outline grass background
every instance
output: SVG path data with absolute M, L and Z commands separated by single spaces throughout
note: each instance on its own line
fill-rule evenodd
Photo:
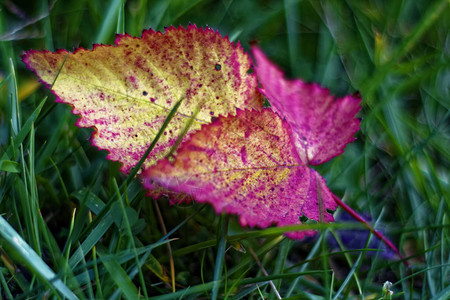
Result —
M 284 299 L 377 299 L 383 296 L 382 288 L 385 281 L 391 281 L 395 299 L 446 299 L 450 296 L 449 275 L 449 194 L 450 14 L 449 1 L 316 1 L 312 0 L 258 1 L 147 1 L 143 0 L 127 1 L 20 1 L 2 0 L 0 7 L 0 298 L 11 299 L 40 298 L 124 298 L 151 297 L 157 299 L 277 299 L 269 279 Z M 164 200 L 156 202 L 146 197 L 139 182 L 120 173 L 118 164 L 105 160 L 106 154 L 89 145 L 90 129 L 78 129 L 68 106 L 54 103 L 54 96 L 40 85 L 19 59 L 23 50 L 92 47 L 93 43 L 113 43 L 115 32 L 125 32 L 138 37 L 145 28 L 160 30 L 172 24 L 185 26 L 190 23 L 213 27 L 248 49 L 250 41 L 256 41 L 290 76 L 320 83 L 338 95 L 360 91 L 363 101 L 361 129 L 356 141 L 347 147 L 344 154 L 317 168 L 333 192 L 358 211 L 371 217 L 375 226 L 384 230 L 409 260 L 409 269 L 397 259 L 386 259 L 381 252 L 370 251 L 365 236 L 357 246 L 348 243 L 343 234 L 340 247 L 333 247 L 328 240 L 342 231 L 335 225 L 315 226 L 321 230 L 316 238 L 298 242 L 284 238 L 281 229 L 258 230 L 240 227 L 235 217 L 217 216 L 210 207 L 196 204 L 171 206 Z M 171 264 L 175 269 L 176 293 L 172 293 Z M 168 252 L 167 241 L 171 239 L 172 252 Z M 258 261 L 270 275 L 264 275 Z

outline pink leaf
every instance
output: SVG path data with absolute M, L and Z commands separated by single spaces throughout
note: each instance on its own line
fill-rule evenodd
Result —
M 346 145 L 354 140 L 353 136 L 359 129 L 359 120 L 354 118 L 360 108 L 360 97 L 348 95 L 342 98 L 335 99 L 327 90 L 314 83 L 308 84 L 299 79 L 291 80 L 286 79 L 282 71 L 269 61 L 259 48 L 255 47 L 252 50 L 256 63 L 256 72 L 262 86 L 261 91 L 268 99 L 274 111 L 286 119 L 291 126 L 295 137 L 295 142 L 302 162 L 309 165 L 319 165 L 342 153 Z
M 300 217 L 326 222 L 333 221 L 333 217 L 328 211 L 336 208 L 332 193 L 326 187 L 324 179 L 314 170 L 304 165 L 298 155 L 291 138 L 291 130 L 289 124 L 268 108 L 261 112 L 238 110 L 236 116 L 220 117 L 210 124 L 205 125 L 180 147 L 174 161 L 165 158 L 143 172 L 144 186 L 150 190 L 159 185 L 170 190 L 191 195 L 198 201 L 212 204 L 216 211 L 237 214 L 242 225 L 266 227 L 272 224 L 283 225 L 301 224 Z M 301 238 L 306 234 L 314 234 L 311 232 L 293 232 L 287 235 L 293 238 Z

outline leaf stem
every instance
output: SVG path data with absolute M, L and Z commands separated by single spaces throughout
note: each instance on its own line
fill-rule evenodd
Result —
M 380 232 L 373 228 L 369 222 L 367 221 L 356 212 L 354 210 L 335 195 L 333 193 L 333 198 L 337 204 L 341 207 L 354 218 L 358 221 L 360 222 L 368 229 L 377 237 L 381 240 L 391 249 L 396 252 L 403 261 L 404 265 L 408 267 L 410 266 L 409 264 L 400 253 L 397 247 L 387 238 Z

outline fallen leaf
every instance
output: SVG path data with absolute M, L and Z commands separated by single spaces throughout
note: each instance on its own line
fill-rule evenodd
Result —
M 109 151 L 108 158 L 122 163 L 122 170 L 127 172 L 139 161 L 162 126 L 168 114 L 178 101 L 182 99 L 182 104 L 143 166 L 148 167 L 167 154 L 171 149 L 188 124 L 192 122 L 184 140 L 203 124 L 211 122 L 211 118 L 235 112 L 236 107 L 260 109 L 261 104 L 255 75 L 248 72 L 252 64 L 238 42 L 235 46 L 210 28 L 202 29 L 190 24 L 186 29 L 171 27 L 166 29 L 164 34 L 150 30 L 145 30 L 139 39 L 128 35 L 118 35 L 114 46 L 94 45 L 92 51 L 80 48 L 71 53 L 65 50 L 59 50 L 54 53 L 47 51 L 28 51 L 21 57 L 28 68 L 32 69 L 47 87 L 51 87 L 59 102 L 70 104 L 73 108 L 72 112 L 81 116 L 76 125 L 83 127 L 95 127 L 96 131 L 93 135 L 92 142 L 96 147 Z
M 336 99 L 325 89 L 315 84 L 307 84 L 300 80 L 287 80 L 279 69 L 268 60 L 258 48 L 253 48 L 256 64 L 256 72 L 262 86 L 260 90 L 268 99 L 273 110 L 268 109 L 260 113 L 252 111 L 238 111 L 236 116 L 222 117 L 210 124 L 205 126 L 183 145 L 173 161 L 167 159 L 144 171 L 144 184 L 153 196 L 160 196 L 165 188 L 173 193 L 192 195 L 197 201 L 211 203 L 218 213 L 224 212 L 237 214 L 242 225 L 266 227 L 272 224 L 283 225 L 301 224 L 302 220 L 309 219 L 324 222 L 333 222 L 332 212 L 337 208 L 336 197 L 328 189 L 323 178 L 309 166 L 322 163 L 343 152 L 345 145 L 354 140 L 353 135 L 359 128 L 359 120 L 354 118 L 359 109 L 360 98 L 356 96 L 348 96 Z M 305 234 L 310 235 L 312 231 L 287 233 L 290 238 L 302 238 Z
M 301 224 L 300 217 L 328 222 L 334 221 L 331 212 L 337 207 L 332 194 L 326 186 L 324 179 L 314 170 L 305 165 L 301 160 L 291 138 L 292 134 L 289 124 L 270 109 L 265 109 L 261 112 L 238 110 L 236 116 L 220 117 L 210 124 L 203 125 L 201 130 L 193 134 L 190 139 L 183 143 L 174 159 L 163 159 L 143 172 L 144 186 L 150 191 L 161 186 L 173 192 L 191 195 L 199 202 L 211 204 L 218 213 L 225 212 L 239 215 L 240 225 L 266 227 L 275 223 L 279 226 Z M 313 231 L 289 232 L 288 237 L 301 239 L 305 234 L 312 235 Z
M 302 162 L 309 165 L 319 165 L 342 153 L 346 145 L 354 140 L 353 136 L 359 129 L 359 120 L 354 117 L 360 109 L 361 98 L 355 95 L 349 95 L 337 99 L 325 89 L 314 83 L 306 83 L 299 79 L 290 80 L 286 79 L 282 71 L 271 62 L 267 58 L 259 48 L 253 46 L 252 51 L 256 63 L 255 70 L 262 87 L 260 91 L 268 98 L 273 110 L 286 119 L 291 126 L 295 137 L 295 143 Z

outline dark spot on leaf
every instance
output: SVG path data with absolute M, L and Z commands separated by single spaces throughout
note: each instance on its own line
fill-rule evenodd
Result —
M 309 219 L 307 216 L 303 215 L 301 216 L 300 216 L 299 220 L 303 223 L 307 222 Z
M 333 214 L 335 211 L 331 209 L 326 209 L 326 212 L 330 214 Z
M 155 98 L 150 98 L 151 103 L 152 102 L 155 102 Z
M 148 92 L 147 91 L 143 91 L 142 95 L 143 93 L 143 96 L 147 96 L 148 94 Z
M 136 133 L 135 135 L 136 139 L 138 136 Z
M 214 115 L 214 112 L 212 111 L 210 111 L 210 115 Z
M 219 71 L 221 70 L 221 65 L 220 64 L 216 64 L 215 67 L 216 70 Z

